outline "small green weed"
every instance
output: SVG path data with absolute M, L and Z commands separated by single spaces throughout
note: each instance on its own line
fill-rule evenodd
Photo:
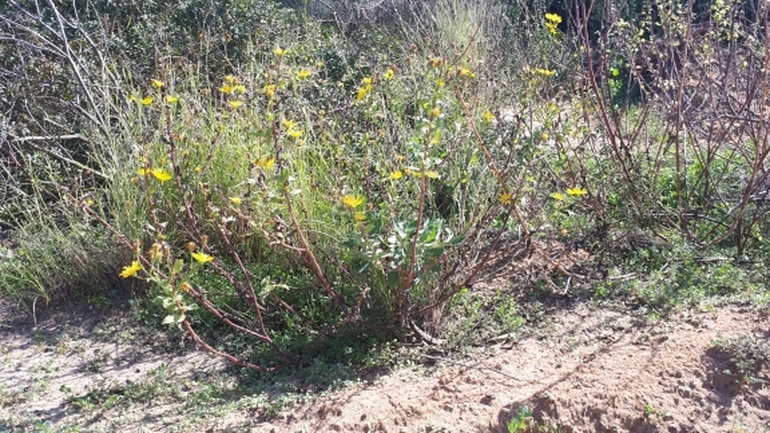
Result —
M 529 407 L 525 406 L 518 410 L 512 419 L 508 423 L 506 427 L 509 433 L 565 433 L 564 429 L 551 423 L 546 421 L 538 422 L 534 419 L 532 410 Z
M 724 374 L 735 377 L 736 382 L 740 384 L 758 384 L 765 383 L 767 380 L 759 375 L 762 369 L 770 360 L 770 345 L 765 341 L 760 341 L 749 335 L 744 334 L 736 337 L 730 337 L 720 336 L 712 342 L 715 348 L 728 355 L 731 366 L 727 369 L 723 371 Z
M 658 420 L 663 418 L 664 414 L 663 412 L 655 408 L 653 405 L 646 404 L 643 409 L 644 417 L 649 421 L 654 422 Z
M 508 422 L 507 427 L 509 433 L 521 433 L 526 432 L 528 428 L 532 425 L 532 412 L 529 408 L 525 406 L 519 410 L 513 418 Z

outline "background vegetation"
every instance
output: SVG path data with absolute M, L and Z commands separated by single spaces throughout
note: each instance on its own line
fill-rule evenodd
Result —
M 717 294 L 765 301 L 767 275 L 768 99 L 767 5 L 755 2 L 657 0 L 653 2 L 504 0 L 357 3 L 311 2 L 276 4 L 263 0 L 206 2 L 67 2 L 26 0 L 0 5 L 1 229 L 0 296 L 31 310 L 75 298 L 107 305 L 115 294 L 132 291 L 158 320 L 182 330 L 207 349 L 256 371 L 306 363 L 318 356 L 352 357 L 352 344 L 374 345 L 394 338 L 444 344 L 516 331 L 525 318 L 560 296 L 581 296 L 648 310 L 653 317 Z

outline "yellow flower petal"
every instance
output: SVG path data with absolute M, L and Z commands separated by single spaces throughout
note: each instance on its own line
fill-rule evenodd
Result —
M 198 263 L 204 264 L 210 262 L 214 260 L 214 257 L 205 253 L 201 252 L 192 252 L 191 255 Z
M 147 96 L 142 99 L 141 99 L 140 103 L 144 106 L 148 106 L 152 105 L 153 101 L 153 99 L 151 96 Z
M 236 109 L 244 105 L 245 104 L 241 101 L 234 100 L 236 101 L 229 101 L 228 104 L 232 109 Z
M 457 72 L 458 76 L 462 78 L 468 79 L 472 79 L 476 77 L 475 73 L 471 70 L 467 68 L 461 67 L 457 69 Z
M 483 118 L 486 123 L 492 123 L 496 118 L 493 112 L 488 109 L 486 109 L 483 114 Z
M 391 172 L 389 176 L 389 179 L 392 180 L 398 180 L 402 178 L 404 174 L 403 173 L 403 172 L 399 170 L 394 170 L 396 171 Z
M 120 273 L 119 276 L 123 278 L 128 278 L 135 275 L 138 272 L 143 269 L 139 261 L 133 261 L 130 266 L 125 266 Z
M 312 73 L 310 70 L 306 69 L 299 69 L 301 70 L 297 71 L 296 75 L 298 79 L 302 80 L 306 79 L 310 77 Z
M 162 88 L 164 84 L 163 83 L 162 81 L 156 79 L 152 79 L 151 81 L 151 85 L 153 88 L 158 89 Z
M 499 199 L 501 203 L 505 206 L 510 206 L 513 204 L 513 200 L 511 195 L 507 192 L 505 192 Z
M 179 100 L 179 98 L 175 96 L 171 95 L 167 95 L 166 99 L 167 103 L 172 104 L 174 104 L 178 102 Z
M 372 89 L 372 85 L 364 85 L 366 86 L 362 86 L 357 89 L 356 97 L 357 101 L 361 101 L 365 99 Z
M 255 164 L 255 165 L 262 168 L 266 170 L 270 170 L 274 165 L 275 163 L 275 159 L 273 158 L 261 157 L 253 163 Z
M 238 206 L 242 203 L 242 199 L 239 197 L 230 197 L 229 200 L 233 205 Z
M 361 222 L 366 220 L 366 214 L 362 211 L 356 211 L 354 215 L 354 220 L 357 222 Z
M 264 91 L 265 94 L 268 99 L 272 99 L 274 97 L 276 90 L 276 85 L 269 85 L 265 86 Z
M 566 197 L 564 194 L 557 192 L 550 194 L 550 197 L 558 201 L 564 200 Z
M 156 178 L 158 180 L 162 182 L 169 181 L 172 177 L 172 175 L 166 171 L 162 169 L 152 169 L 151 172 L 152 176 Z
M 587 194 L 588 193 L 586 189 L 579 187 L 572 187 L 574 188 L 570 188 L 566 191 L 568 195 L 573 196 L 583 196 Z
M 364 203 L 364 198 L 361 196 L 345 195 L 342 200 L 343 204 L 348 207 L 352 209 L 357 207 Z
M 556 24 L 560 24 L 562 21 L 562 17 L 557 14 L 553 13 L 546 13 L 545 15 L 545 19 L 549 22 Z
M 550 77 L 556 74 L 556 71 L 542 68 L 536 68 L 532 69 L 533 73 L 546 77 Z
M 277 47 L 273 49 L 273 52 L 276 56 L 281 57 L 285 56 L 287 54 L 287 50 L 281 48 L 281 47 Z

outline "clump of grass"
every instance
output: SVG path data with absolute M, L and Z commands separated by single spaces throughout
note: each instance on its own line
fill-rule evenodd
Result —
M 34 315 L 36 310 L 53 306 L 58 302 L 70 300 L 83 301 L 106 294 L 110 295 L 122 288 L 128 289 L 115 274 L 115 270 L 122 264 L 121 255 L 103 254 L 112 247 L 109 238 L 103 231 L 95 230 L 91 227 L 74 224 L 66 229 L 60 229 L 51 225 L 34 226 L 28 225 L 14 233 L 13 240 L 15 246 L 13 256 L 0 262 L 0 296 L 22 307 Z

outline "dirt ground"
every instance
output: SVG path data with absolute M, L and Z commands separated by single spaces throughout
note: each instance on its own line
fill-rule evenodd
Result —
M 19 327 L 19 319 L 2 318 L 0 327 L 0 431 L 190 431 L 213 432 L 245 431 L 258 432 L 508 432 L 508 422 L 528 409 L 540 431 L 589 432 L 767 432 L 770 428 L 770 368 L 767 364 L 737 376 L 732 353 L 720 350 L 714 342 L 745 335 L 766 346 L 770 338 L 770 321 L 766 310 L 732 305 L 679 313 L 666 319 L 652 322 L 634 315 L 580 305 L 552 316 L 544 327 L 517 341 L 500 341 L 461 356 L 430 350 L 412 365 L 320 395 L 306 395 L 295 403 L 278 407 L 252 396 L 247 404 L 225 405 L 203 417 L 193 417 L 198 399 L 188 406 L 203 374 L 225 380 L 212 374 L 227 367 L 199 350 L 171 353 L 161 346 L 123 347 L 117 343 L 126 339 L 104 319 L 87 320 L 73 324 L 48 319 L 33 327 Z M 162 372 L 167 383 L 183 383 L 175 398 L 119 404 L 98 411 L 83 409 L 82 396 L 120 384 L 144 382 Z M 82 401 L 76 409 L 72 401 Z

